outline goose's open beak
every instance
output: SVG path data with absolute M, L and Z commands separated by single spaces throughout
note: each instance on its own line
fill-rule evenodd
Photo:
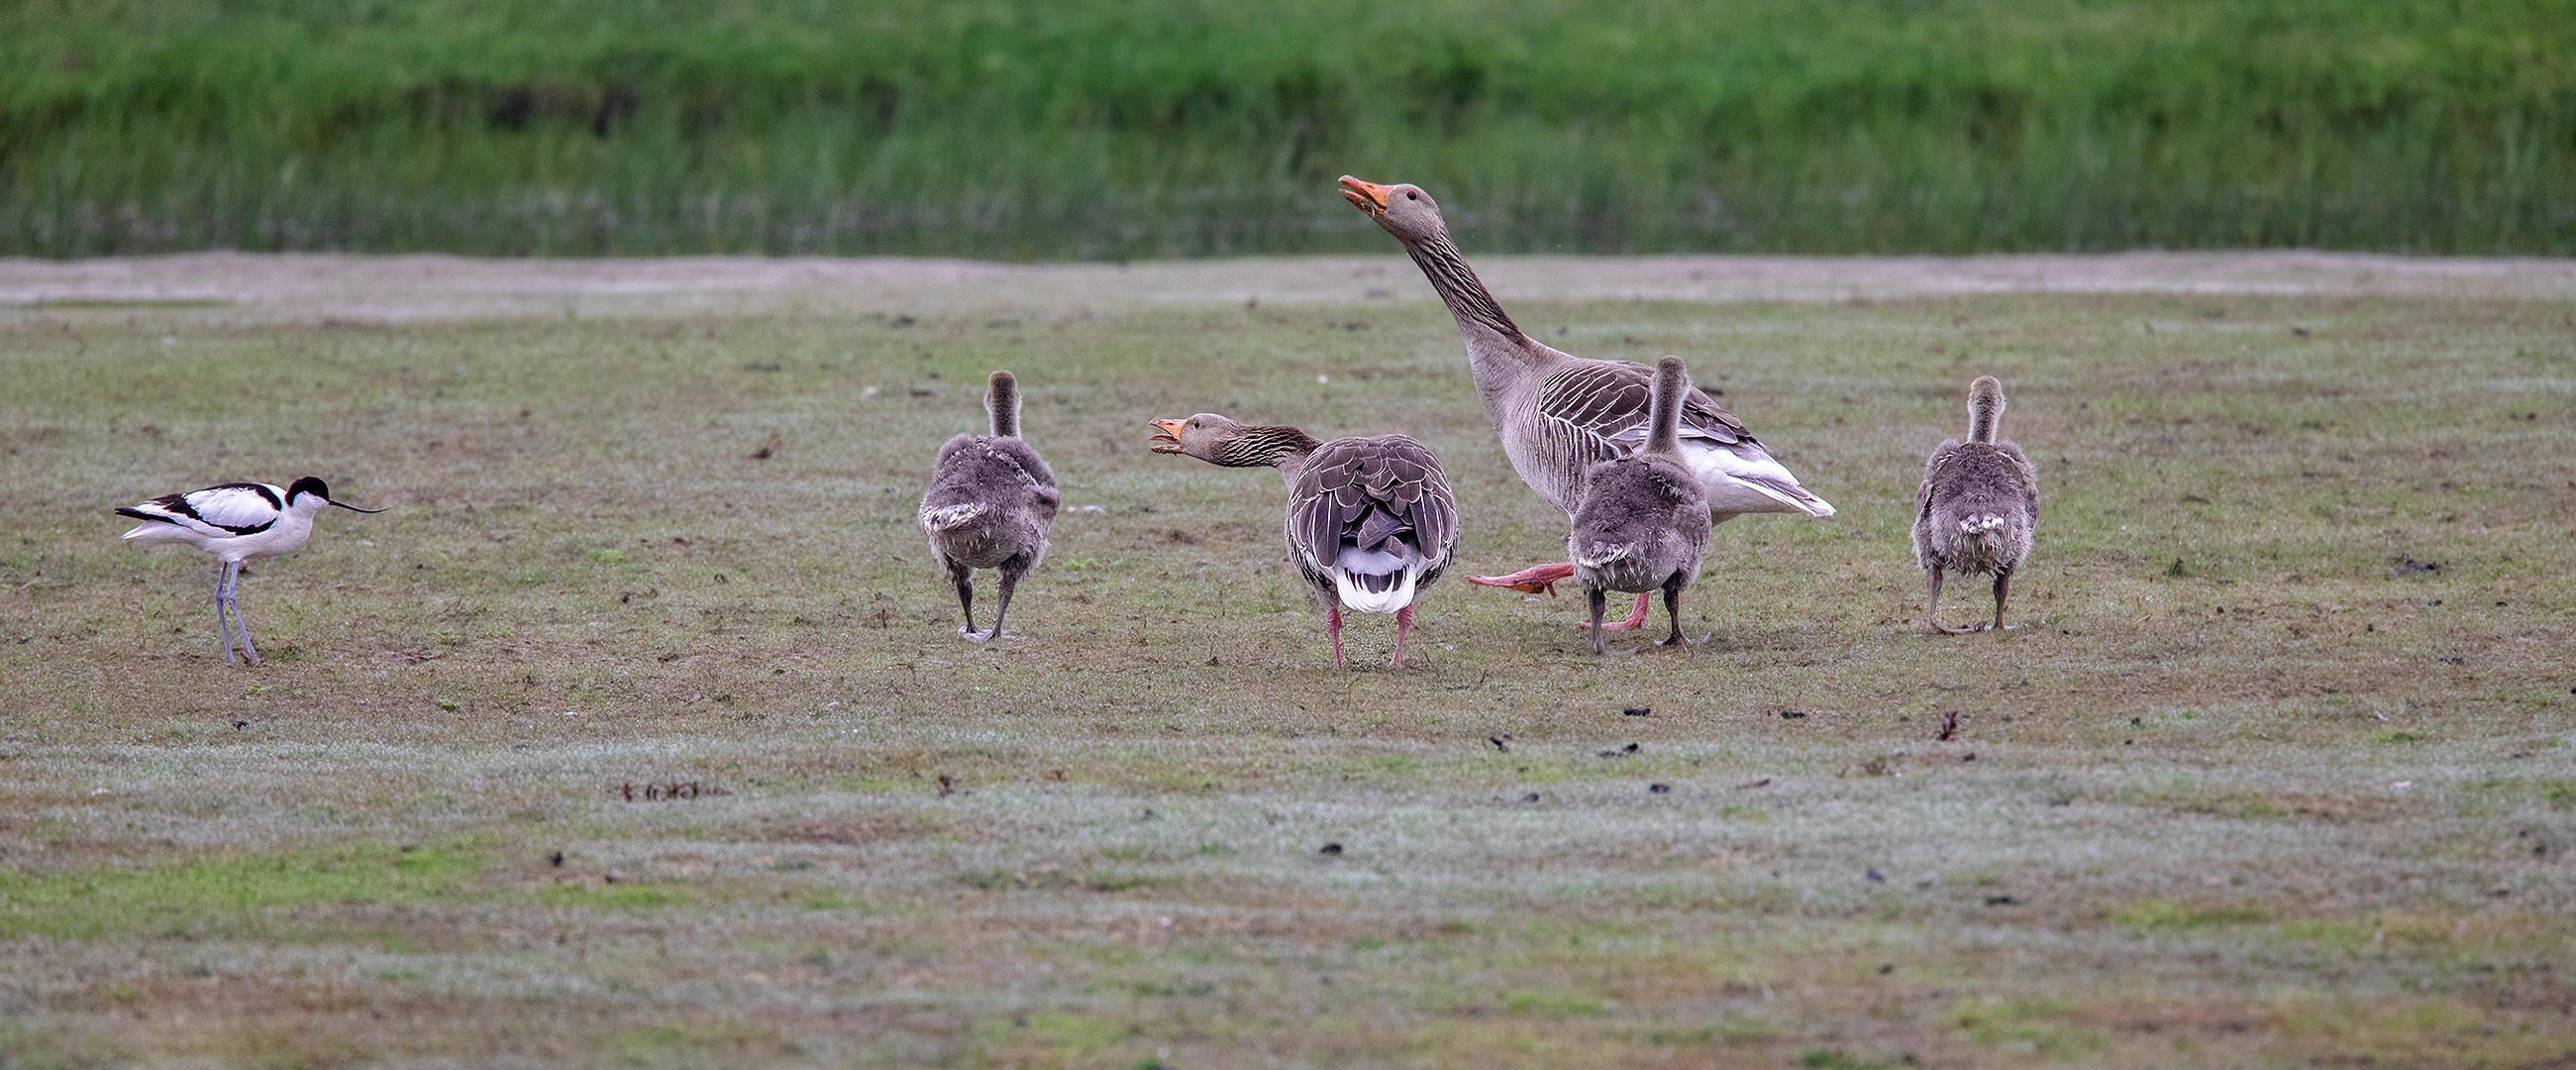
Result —
M 1182 451 L 1177 435 L 1185 421 L 1176 419 L 1150 420 L 1152 426 L 1158 428 L 1158 433 L 1149 440 L 1149 444 L 1154 452 L 1165 453 L 1176 453 Z
M 1383 216 L 1387 209 L 1391 187 L 1366 182 L 1344 174 L 1338 181 L 1343 188 L 1343 195 L 1350 203 L 1373 216 Z
M 362 509 L 339 501 L 325 499 L 329 505 L 338 507 L 356 512 L 371 514 L 387 511 L 390 507 L 373 510 Z

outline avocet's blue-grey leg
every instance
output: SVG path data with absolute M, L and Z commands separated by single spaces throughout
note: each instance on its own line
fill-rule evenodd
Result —
M 228 662 L 236 660 L 232 644 L 232 635 L 228 589 L 233 567 L 232 562 L 219 563 L 217 582 L 214 593 L 214 603 L 218 611 L 219 645 L 224 658 Z
M 224 601 L 230 608 L 234 626 L 239 635 L 244 658 L 248 664 L 255 666 L 261 664 L 262 659 L 256 650 L 237 602 L 237 583 L 240 564 L 236 561 L 231 566 L 226 578 Z

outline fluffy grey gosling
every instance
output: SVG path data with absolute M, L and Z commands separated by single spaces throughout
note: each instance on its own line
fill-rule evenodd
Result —
M 1918 494 L 1918 515 L 1911 532 L 1919 564 L 1928 573 L 1927 630 L 1936 634 L 1954 632 L 1938 623 L 1938 600 L 1945 570 L 1994 576 L 1995 628 L 2002 630 L 2010 577 L 2024 562 L 2031 548 L 2039 499 L 2035 470 L 2015 443 L 1995 437 L 2005 402 L 1998 379 L 1983 375 L 1972 383 L 1969 405 L 1971 419 L 1967 442 L 1947 440 L 1930 456 Z
M 1589 469 L 1581 503 L 1575 512 L 1568 546 L 1575 576 L 1587 592 L 1591 617 L 1593 650 L 1597 657 L 1605 651 L 1601 634 L 1607 591 L 1645 593 L 1661 589 L 1673 629 L 1664 646 L 1685 642 L 1679 619 L 1680 592 L 1694 581 L 1713 526 L 1706 489 L 1685 460 L 1678 442 L 1678 424 L 1684 400 L 1692 389 L 1682 360 L 1666 355 L 1657 366 L 1651 401 L 1648 437 L 1642 447 L 1627 456 L 1598 463 Z
M 985 403 L 990 417 L 990 435 L 956 434 L 940 450 L 918 517 L 934 556 L 956 587 L 966 621 L 958 634 L 978 643 L 999 636 L 1016 584 L 1043 556 L 1060 499 L 1055 477 L 1039 454 L 1020 437 L 1020 402 L 1015 379 L 1009 371 L 994 371 Z M 1000 569 L 999 598 L 990 631 L 974 628 L 972 574 L 976 568 Z

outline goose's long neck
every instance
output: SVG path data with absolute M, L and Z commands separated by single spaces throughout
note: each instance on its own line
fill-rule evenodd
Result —
M 1223 467 L 1276 467 L 1289 487 L 1293 490 L 1308 458 L 1322 444 L 1318 440 L 1295 427 L 1245 427 L 1235 436 L 1218 444 L 1208 460 Z
M 1969 432 L 1969 442 L 1992 444 L 1996 439 L 2000 415 L 2006 405 L 1998 381 L 1991 377 L 1981 377 L 1973 384 L 1971 403 L 1971 426 Z
M 1470 360 L 1471 371 L 1490 416 L 1499 422 L 1499 400 L 1507 385 L 1536 366 L 1542 353 L 1518 328 L 1461 255 L 1444 228 L 1424 238 L 1404 242 L 1408 253 L 1441 297 L 1460 328 Z

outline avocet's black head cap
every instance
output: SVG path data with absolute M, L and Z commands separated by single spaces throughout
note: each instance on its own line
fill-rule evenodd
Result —
M 317 496 L 327 502 L 331 497 L 329 489 L 325 481 L 317 477 L 306 476 L 295 480 L 288 489 L 287 499 L 290 503 L 308 493 Z

